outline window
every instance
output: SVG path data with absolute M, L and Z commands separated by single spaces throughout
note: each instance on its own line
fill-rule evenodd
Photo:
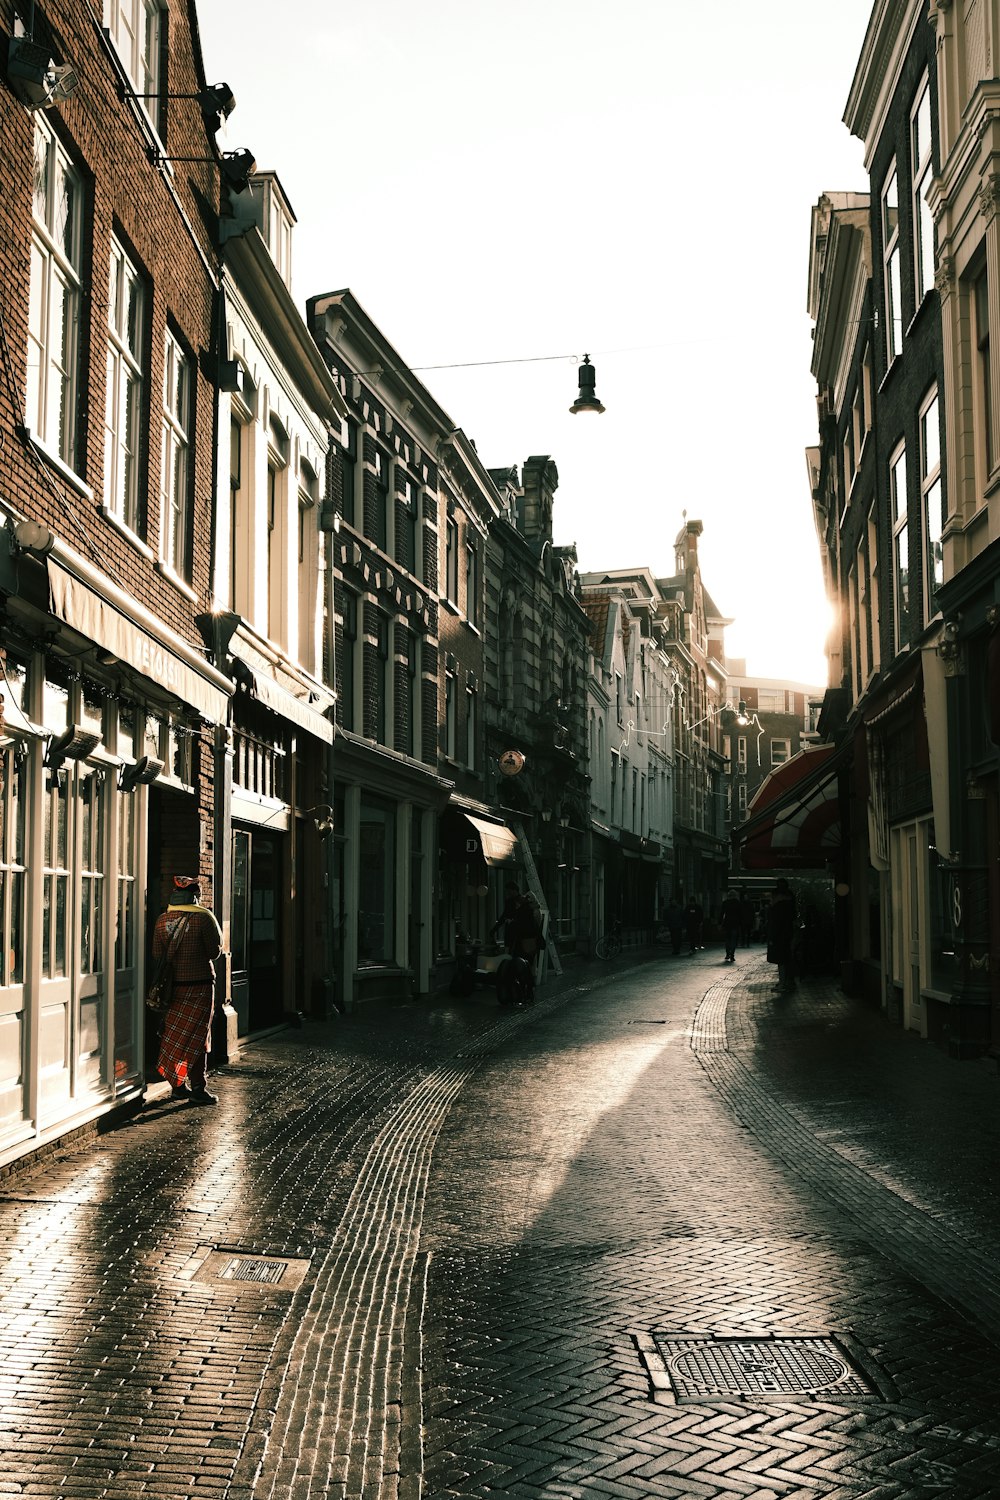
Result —
M 278 421 L 272 416 L 268 441 L 267 462 L 266 518 L 267 526 L 267 617 L 266 632 L 270 640 L 287 647 L 288 557 L 288 530 L 290 523 L 288 515 L 288 469 L 290 442 L 288 435 Z
M 745 781 L 737 784 L 737 802 L 739 817 L 742 820 L 746 819 L 748 803 L 748 787 Z
M 421 747 L 420 728 L 420 640 L 412 631 L 407 633 L 406 673 L 407 695 L 406 734 L 405 750 L 413 759 L 419 759 Z
M 140 528 L 140 432 L 143 421 L 145 379 L 144 366 L 146 291 L 138 272 L 121 246 L 113 239 L 111 250 L 109 290 L 107 374 L 105 433 L 104 497 L 107 508 L 132 531 L 138 533 Z
M 161 516 L 161 556 L 179 578 L 187 575 L 189 515 L 192 364 L 168 329 L 165 335 L 163 416 L 162 421 L 160 494 Z
M 356 524 L 356 484 L 358 448 L 357 443 L 358 438 L 356 425 L 348 420 L 345 424 L 345 436 L 343 445 L 338 448 L 338 459 L 341 483 L 341 511 L 343 520 L 352 526 Z
M 454 760 L 456 755 L 457 729 L 457 717 L 456 684 L 454 676 L 448 672 L 445 679 L 445 754 L 448 759 Z
M 783 713 L 787 711 L 787 703 L 785 691 L 781 689 L 774 689 L 760 688 L 758 692 L 757 707 L 759 713 Z
M 466 728 L 466 746 L 465 763 L 469 768 L 475 770 L 477 763 L 478 709 L 478 696 L 476 690 L 470 687 L 467 691 L 466 699 L 467 703 Z
M 33 221 L 28 335 L 26 421 L 32 433 L 66 464 L 74 467 L 79 370 L 79 331 L 81 291 L 83 189 L 81 179 L 45 119 L 35 115 Z
M 0 751 L 0 889 L 0 921 L 6 939 L 0 947 L 0 987 L 22 984 L 24 979 L 26 944 L 26 904 L 28 847 L 26 837 L 26 811 L 29 801 L 28 758 L 21 753 L 22 744 L 10 744 Z
M 771 767 L 783 764 L 791 757 L 791 743 L 788 738 L 782 739 L 772 739 L 770 743 L 771 757 Z
M 380 611 L 373 611 L 375 618 L 374 627 L 377 667 L 377 678 L 374 708 L 374 737 L 378 743 L 386 745 L 390 743 L 387 732 L 390 723 L 391 687 L 391 636 L 389 618 Z
M 155 0 L 105 0 L 106 27 L 135 91 L 154 124 L 158 123 L 159 61 L 160 57 L 162 12 Z
M 420 503 L 419 492 L 415 483 L 410 478 L 404 478 L 400 504 L 397 511 L 398 519 L 396 545 L 397 558 L 406 569 L 415 577 L 420 577 L 419 535 Z
M 388 534 L 389 474 L 390 464 L 388 458 L 380 449 L 376 448 L 373 455 L 372 475 L 373 497 L 368 536 L 376 545 L 384 550 L 387 546 Z
M 879 596 L 879 558 L 876 511 L 873 503 L 869 512 L 867 529 L 868 599 L 869 628 L 871 651 L 870 669 L 872 673 L 879 671 L 881 664 L 881 654 Z
M 457 605 L 458 595 L 458 526 L 453 517 L 449 517 L 446 526 L 446 598 L 451 602 Z
M 347 730 L 355 730 L 355 711 L 356 653 L 358 634 L 356 596 L 345 591 L 340 598 L 343 613 L 342 630 L 342 648 L 339 665 L 339 681 L 337 685 L 337 714 L 340 725 Z
M 887 366 L 902 351 L 902 321 L 899 230 L 898 185 L 895 165 L 893 165 L 882 194 L 881 204 L 886 340 L 886 360 Z
M 939 403 L 936 390 L 925 403 L 920 412 L 920 444 L 922 512 L 926 541 L 926 564 L 924 614 L 925 623 L 936 611 L 936 592 L 944 582 L 942 533 L 943 525 L 943 493 L 941 473 Z
M 298 574 L 298 660 L 307 671 L 315 672 L 318 660 L 317 641 L 318 619 L 317 600 L 320 571 L 320 553 L 318 523 L 318 478 L 304 461 L 300 467 L 298 502 L 297 570 Z
M 933 174 L 932 161 L 931 101 L 929 81 L 925 75 L 918 95 L 910 121 L 911 155 L 911 173 L 913 200 L 915 303 L 918 308 L 924 296 L 934 286 L 934 227 L 928 199 Z
M 466 549 L 466 616 L 470 624 L 476 625 L 478 618 L 478 582 L 479 574 L 477 550 L 469 544 Z
M 747 738 L 744 736 L 737 736 L 737 763 L 738 771 L 745 773 L 747 766 Z
M 860 637 L 861 628 L 859 598 L 859 568 L 861 560 L 859 549 L 859 557 L 848 573 L 848 601 L 849 619 L 848 619 L 853 699 L 857 701 L 864 678 L 862 673 Z
M 895 641 L 897 653 L 908 640 L 910 624 L 910 600 L 905 445 L 900 445 L 890 462 L 890 497 L 893 534 L 893 576 Z
M 987 473 L 991 472 L 994 460 L 990 355 L 990 335 L 987 273 L 985 268 L 974 284 L 974 304 L 976 337 L 979 365 L 979 379 L 978 400 L 981 404 L 981 428 L 983 436 L 982 450 L 985 461 Z

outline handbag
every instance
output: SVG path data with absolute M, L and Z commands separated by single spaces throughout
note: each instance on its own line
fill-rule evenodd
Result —
M 174 980 L 173 961 L 179 942 L 187 923 L 187 916 L 181 916 L 176 923 L 167 948 L 159 960 L 147 989 L 145 1000 L 146 1006 L 156 1014 L 164 1014 L 172 1003 Z

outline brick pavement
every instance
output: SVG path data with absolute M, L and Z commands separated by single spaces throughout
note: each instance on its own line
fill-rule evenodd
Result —
M 255 1045 L 220 1082 L 220 1111 L 154 1106 L 132 1125 L 12 1175 L 0 1191 L 0 1436 L 5 1452 L 0 1495 L 262 1499 L 365 1496 L 365 1500 L 647 1496 L 982 1496 L 1000 1493 L 997 1283 L 990 1252 L 996 1220 L 997 1075 L 985 1065 L 954 1064 L 817 984 L 776 1006 L 759 956 L 743 954 L 732 971 L 709 955 L 570 973 L 533 1011 L 501 1014 L 488 994 L 465 1004 L 388 1008 Z M 891 1398 L 676 1403 L 655 1382 L 654 1332 L 764 1337 L 832 1329 L 854 1337 L 896 1389 Z M 302 1285 L 239 1285 L 211 1276 L 213 1247 L 252 1257 L 302 1258 Z

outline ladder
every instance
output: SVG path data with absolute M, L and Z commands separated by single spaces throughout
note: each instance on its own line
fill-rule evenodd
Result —
M 537 871 L 525 834 L 522 820 L 512 820 L 517 837 L 529 888 L 538 905 L 541 916 L 544 943 L 537 978 L 537 983 L 543 983 L 545 976 L 545 962 L 547 958 L 555 975 L 561 975 L 563 971 L 558 953 L 549 931 L 549 912 Z

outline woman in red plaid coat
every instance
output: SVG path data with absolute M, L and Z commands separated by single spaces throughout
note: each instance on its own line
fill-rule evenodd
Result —
M 214 1000 L 215 963 L 222 951 L 222 933 L 212 911 L 200 904 L 200 887 L 197 877 L 175 876 L 173 881 L 175 894 L 166 911 L 158 917 L 153 934 L 153 959 L 160 960 L 176 933 L 178 921 L 184 923 L 173 957 L 174 984 L 172 1001 L 166 1014 L 158 1061 L 158 1071 L 172 1083 L 174 1097 L 187 1099 L 194 1104 L 215 1105 L 218 1101 L 205 1084 Z

